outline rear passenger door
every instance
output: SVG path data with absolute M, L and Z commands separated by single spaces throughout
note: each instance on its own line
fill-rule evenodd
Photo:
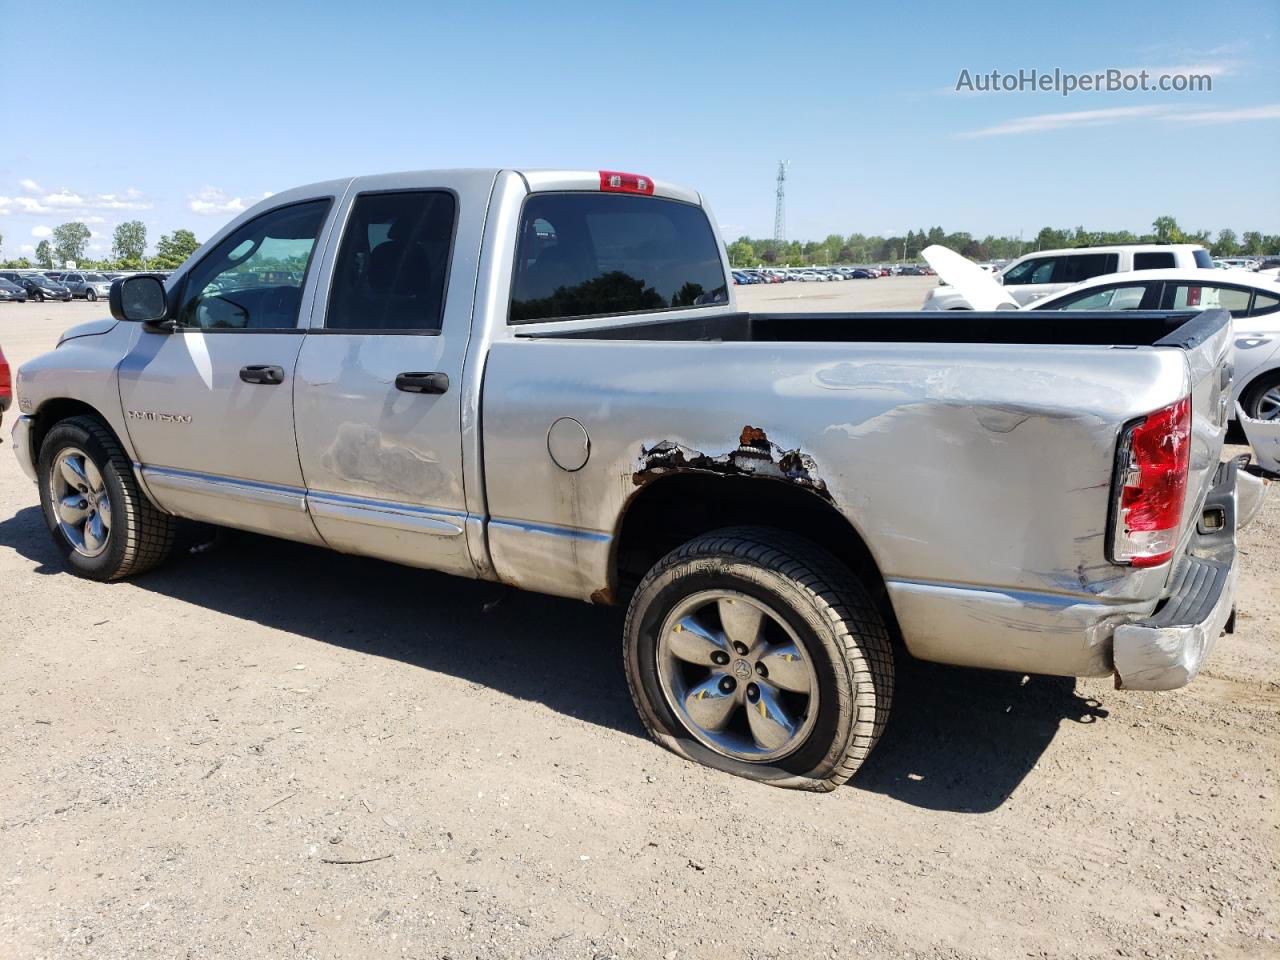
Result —
M 473 171 L 433 175 L 394 175 L 356 180 L 348 193 L 335 253 L 327 258 L 315 315 L 298 360 L 295 398 L 298 451 L 311 517 L 326 542 L 335 549 L 463 575 L 475 575 L 465 537 L 466 507 L 463 484 L 461 423 L 462 371 L 469 336 L 484 214 L 493 175 Z

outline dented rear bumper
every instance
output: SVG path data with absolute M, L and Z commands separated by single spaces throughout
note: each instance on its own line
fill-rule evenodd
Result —
M 1170 595 L 1148 618 L 1117 626 L 1113 638 L 1113 659 L 1118 688 L 1165 691 L 1186 685 L 1197 675 L 1220 635 L 1233 626 L 1238 565 L 1235 537 L 1237 529 L 1247 524 L 1260 507 L 1266 481 L 1245 471 L 1246 457 L 1221 464 L 1205 503 L 1202 517 L 1214 518 L 1209 529 L 1202 518 L 1187 551 L 1173 572 Z

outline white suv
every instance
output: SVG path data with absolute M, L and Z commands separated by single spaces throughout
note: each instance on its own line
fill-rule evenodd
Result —
M 1083 281 L 1105 274 L 1143 270 L 1176 268 L 1183 269 L 1211 268 L 1215 265 L 1204 246 L 1189 244 L 1126 244 L 1041 251 L 1025 255 L 1009 264 L 995 277 L 1019 304 L 1024 305 Z M 967 300 L 950 286 L 940 285 L 927 292 L 922 308 L 927 310 L 972 309 Z

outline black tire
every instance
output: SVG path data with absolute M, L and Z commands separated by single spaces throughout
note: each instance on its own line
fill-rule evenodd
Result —
M 1241 395 L 1240 403 L 1246 415 L 1253 419 L 1268 419 L 1261 409 L 1263 398 L 1267 393 L 1280 387 L 1280 370 L 1261 375 L 1255 379 Z
M 88 289 L 85 294 L 86 301 L 93 302 L 97 300 L 97 296 L 96 292 L 92 289 Z
M 54 542 L 74 572 L 89 579 L 108 581 L 124 578 L 154 568 L 169 556 L 174 540 L 176 525 L 174 518 L 159 511 L 140 490 L 130 462 L 112 433 L 98 420 L 89 416 L 77 416 L 60 421 L 50 428 L 41 445 L 37 467 L 42 511 Z M 69 447 L 75 447 L 91 459 L 101 475 L 109 501 L 112 520 L 104 551 L 90 558 L 79 552 L 63 531 L 52 504 L 49 475 L 58 454 Z
M 43 292 L 37 291 L 35 294 L 35 298 L 37 302 L 43 303 L 45 299 Z
M 850 779 L 881 736 L 889 714 L 894 684 L 894 665 L 889 633 L 869 594 L 852 572 L 829 553 L 806 540 L 769 528 L 737 527 L 705 534 L 670 552 L 649 571 L 634 594 L 627 613 L 624 642 L 625 669 L 631 694 L 644 724 L 656 741 L 680 756 L 742 777 L 786 788 L 829 791 Z M 658 634 L 670 610 L 694 593 L 724 588 L 756 598 L 782 617 L 806 648 L 818 679 L 817 717 L 807 738 L 785 757 L 762 762 L 737 759 L 709 747 L 692 734 L 663 695 L 657 662 Z

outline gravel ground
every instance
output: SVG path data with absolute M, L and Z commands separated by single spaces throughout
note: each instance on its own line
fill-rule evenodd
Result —
M 762 958 L 1212 957 L 1275 956 L 1280 949 L 1280 783 L 1280 496 L 1245 534 L 1238 632 L 1221 640 L 1204 674 L 1187 689 L 1160 695 L 1114 691 L 1109 681 L 1018 676 L 902 662 L 895 714 L 880 746 L 850 786 L 823 797 L 750 784 L 678 760 L 646 740 L 628 698 L 619 657 L 620 613 L 239 534 L 136 581 L 100 586 L 64 573 L 38 515 L 36 491 L 3 450 L 0 454 L 0 957 Z M 17 362 L 49 347 L 59 329 L 102 312 L 100 305 L 0 305 L 0 345 Z M 803 294 L 882 307 L 915 308 L 928 282 L 905 278 L 823 285 Z M 745 299 L 783 295 L 756 288 Z

